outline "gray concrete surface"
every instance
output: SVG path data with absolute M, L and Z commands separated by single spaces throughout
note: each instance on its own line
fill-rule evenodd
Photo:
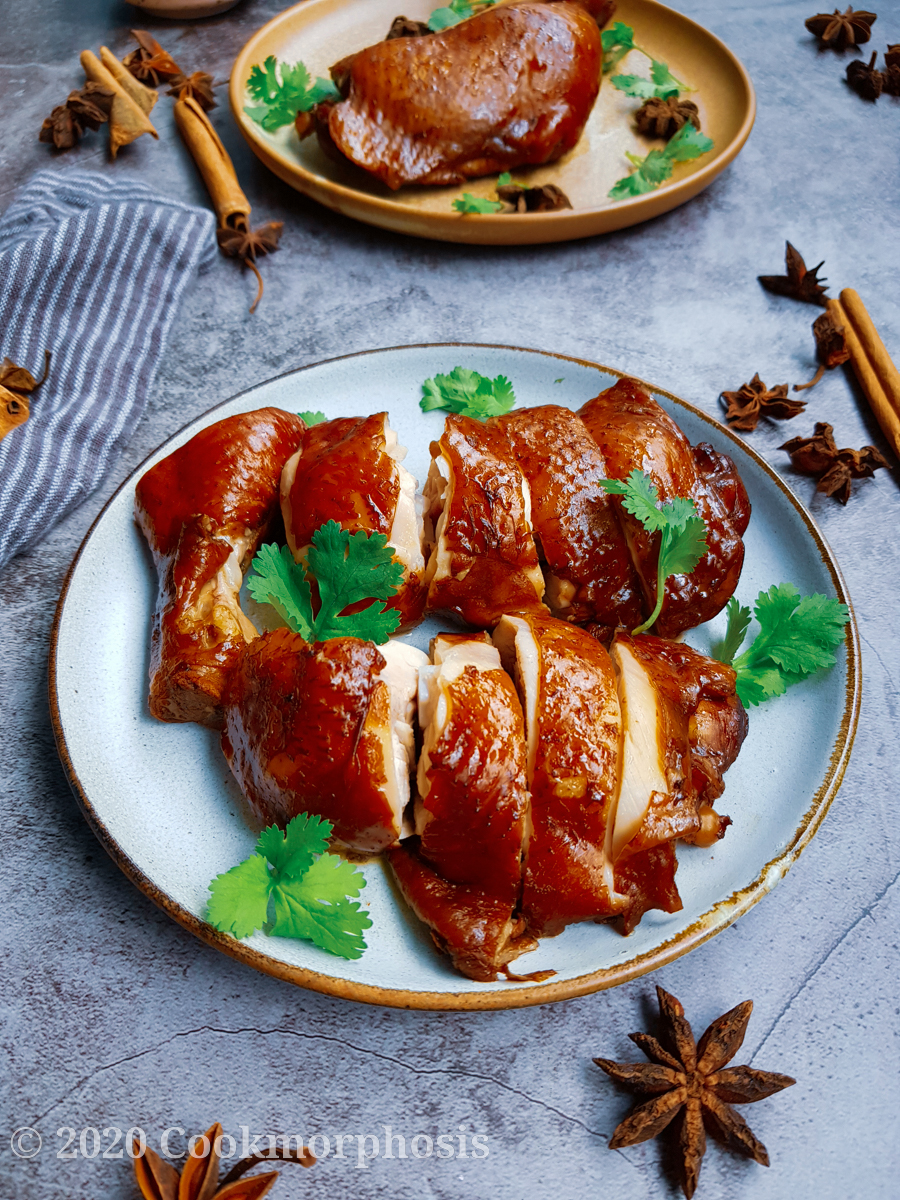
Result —
M 289 190 L 246 150 L 223 105 L 213 115 L 259 218 L 285 221 L 284 249 L 265 264 L 267 295 L 256 317 L 246 315 L 252 282 L 224 259 L 199 280 L 186 305 L 133 443 L 91 500 L 0 576 L 2 745 L 2 1100 L 0 1167 L 1 1200 L 122 1200 L 136 1195 L 127 1160 L 58 1155 L 72 1130 L 144 1127 L 154 1145 L 169 1125 L 200 1133 L 218 1117 L 229 1133 L 366 1134 L 486 1134 L 488 1157 L 374 1160 L 365 1170 L 332 1155 L 308 1173 L 289 1167 L 274 1196 L 461 1200 L 599 1197 L 634 1200 L 678 1195 L 659 1142 L 613 1153 L 606 1139 L 631 1102 L 590 1064 L 591 1055 L 632 1058 L 627 1031 L 647 1027 L 656 981 L 681 997 L 696 1028 L 747 996 L 756 1006 L 740 1061 L 796 1075 L 798 1086 L 744 1112 L 772 1155 L 770 1171 L 711 1146 L 698 1193 L 706 1200 L 890 1200 L 900 1194 L 898 1007 L 898 585 L 900 505 L 896 468 L 860 485 L 847 509 L 814 494 L 812 482 L 792 475 L 778 443 L 823 418 L 835 425 L 841 445 L 884 444 L 851 378 L 835 371 L 809 395 L 809 412 L 786 427 L 761 428 L 749 438 L 809 503 L 844 568 L 861 626 L 865 683 L 861 723 L 843 788 L 820 832 L 782 885 L 737 924 L 681 961 L 619 990 L 555 1006 L 485 1015 L 403 1013 L 339 1002 L 260 976 L 205 947 L 164 916 L 105 857 L 76 808 L 56 756 L 46 700 L 47 638 L 63 574 L 89 525 L 111 492 L 147 452 L 192 416 L 250 384 L 300 364 L 371 347 L 434 340 L 502 341 L 595 358 L 634 372 L 717 413 L 717 394 L 759 372 L 771 384 L 812 375 L 811 308 L 763 294 L 754 277 L 779 270 L 786 236 L 814 263 L 824 257 L 831 287 L 856 286 L 896 357 L 900 357 L 898 162 L 900 101 L 884 98 L 874 107 L 846 91 L 843 59 L 817 52 L 802 25 L 811 3 L 679 0 L 676 6 L 720 35 L 746 63 L 757 87 L 760 117 L 745 151 L 702 196 L 663 219 L 608 237 L 547 248 L 486 250 L 410 240 L 344 221 Z M 59 159 L 35 140 L 41 120 L 78 80 L 77 51 L 105 42 L 122 54 L 137 14 L 115 0 L 3 0 L 0 4 L 0 208 L 35 168 L 89 166 L 137 175 L 169 193 L 206 201 L 162 103 L 160 144 L 143 139 L 110 168 L 98 137 Z M 145 20 L 179 59 L 224 76 L 245 37 L 282 7 L 277 0 L 245 0 L 232 14 L 182 28 Z M 45 1149 L 29 1162 L 12 1156 L 7 1134 L 23 1125 L 41 1132 Z M 880 4 L 873 46 L 900 41 L 900 3 Z

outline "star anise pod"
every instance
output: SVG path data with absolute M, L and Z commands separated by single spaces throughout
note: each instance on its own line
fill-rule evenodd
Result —
M 175 61 L 147 31 L 131 30 L 132 35 L 139 43 L 138 49 L 128 54 L 123 60 L 123 65 L 140 81 L 152 87 L 157 87 L 162 82 L 168 81 L 182 74 L 181 69 Z
M 815 424 L 814 435 L 808 438 L 796 437 L 783 444 L 780 448 L 789 452 L 794 468 L 818 478 L 817 490 L 829 496 L 835 496 L 844 506 L 849 501 L 853 480 L 873 476 L 875 470 L 890 467 L 879 450 L 870 444 L 859 449 L 838 449 L 833 436 L 833 427 L 824 421 Z
M 526 187 L 516 184 L 505 184 L 497 187 L 497 195 L 500 200 L 513 206 L 512 212 L 518 213 L 531 212 L 547 212 L 573 208 L 563 190 L 553 184 L 531 187 Z
M 660 98 L 648 98 L 637 112 L 635 118 L 638 131 L 644 136 L 670 138 L 689 122 L 698 130 L 700 129 L 699 109 L 694 102 L 674 96 L 666 99 Z
M 397 38 L 427 36 L 433 32 L 426 23 L 403 16 L 396 16 L 384 40 L 392 40 Z
M 0 367 L 0 440 L 13 429 L 26 422 L 30 414 L 28 396 L 44 383 L 48 375 L 51 355 L 49 349 L 45 353 L 45 362 L 44 371 L 40 379 L 36 380 L 27 369 L 18 366 L 8 358 L 4 358 Z
M 265 1154 L 253 1154 L 239 1160 L 223 1178 L 219 1180 L 219 1167 L 221 1151 L 222 1125 L 217 1122 L 199 1140 L 200 1153 L 191 1152 L 181 1174 L 148 1146 L 138 1155 L 139 1146 L 134 1145 L 134 1166 L 138 1186 L 145 1200 L 259 1200 L 270 1191 L 279 1177 L 277 1170 L 243 1179 L 243 1175 L 255 1165 L 275 1159 L 296 1162 L 306 1167 L 314 1166 L 316 1159 L 303 1145 L 293 1152 L 274 1147 Z
M 884 86 L 884 77 L 881 71 L 874 68 L 878 53 L 873 53 L 868 64 L 858 59 L 853 60 L 846 69 L 847 84 L 864 99 L 874 102 L 879 98 Z
M 44 120 L 38 136 L 41 142 L 52 143 L 59 149 L 71 149 L 87 129 L 97 130 L 108 120 L 114 97 L 112 90 L 93 82 L 89 82 L 81 89 L 72 91 L 63 105 L 56 106 L 49 117 Z
M 809 389 L 819 382 L 826 369 L 832 369 L 848 361 L 850 357 L 850 352 L 846 342 L 844 327 L 836 321 L 830 310 L 817 317 L 812 327 L 816 345 L 816 350 L 820 365 L 814 377 L 809 383 L 794 386 L 793 390 L 797 392 Z
M 727 405 L 726 419 L 731 427 L 743 431 L 754 431 L 761 417 L 780 420 L 791 419 L 803 412 L 806 406 L 804 401 L 788 399 L 788 384 L 779 385 L 769 389 L 756 373 L 751 381 L 742 385 L 737 391 L 720 393 Z
M 882 73 L 883 87 L 884 94 L 895 96 L 900 96 L 900 61 L 889 64 Z
M 189 75 L 180 73 L 170 79 L 167 94 L 174 96 L 180 100 L 192 97 L 207 112 L 218 105 L 213 92 L 213 76 L 205 72 L 197 71 Z
M 889 44 L 884 54 L 885 63 L 889 67 L 896 66 L 900 66 L 900 43 L 896 44 Z
M 254 312 L 263 294 L 263 280 L 256 264 L 257 256 L 272 253 L 278 249 L 283 226 L 283 222 L 269 222 L 254 230 L 244 225 L 238 228 L 227 227 L 217 230 L 217 237 L 220 248 L 227 256 L 240 258 L 245 266 L 249 267 L 258 278 L 258 293 L 249 311 Z
M 861 10 L 855 11 L 849 6 L 843 14 L 836 8 L 833 14 L 819 14 L 806 20 L 805 25 L 807 29 L 820 39 L 822 45 L 842 52 L 848 47 L 862 44 L 869 41 L 871 36 L 871 26 L 877 18 L 877 14 Z
M 695 1191 L 706 1146 L 705 1128 L 719 1140 L 763 1165 L 769 1166 L 768 1152 L 731 1105 L 759 1101 L 797 1082 L 793 1077 L 743 1066 L 725 1068 L 742 1044 L 753 1005 L 752 1001 L 745 1001 L 714 1021 L 696 1043 L 680 1002 L 657 985 L 657 994 L 663 1031 L 662 1041 L 642 1032 L 629 1035 L 651 1062 L 644 1064 L 622 1064 L 598 1057 L 592 1060 L 617 1082 L 655 1097 L 637 1108 L 616 1128 L 609 1143 L 611 1148 L 630 1146 L 654 1138 L 682 1112 L 680 1144 L 684 1159 L 683 1191 L 689 1200 Z
M 818 272 L 824 264 L 824 260 L 815 267 L 808 269 L 802 256 L 788 240 L 786 244 L 785 260 L 787 272 L 787 276 L 758 276 L 759 281 L 766 290 L 825 308 L 827 289 L 822 286 L 826 280 L 818 280 Z

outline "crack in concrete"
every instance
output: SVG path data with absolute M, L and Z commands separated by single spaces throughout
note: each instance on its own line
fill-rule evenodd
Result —
M 860 636 L 861 640 L 870 650 L 884 671 L 887 680 L 891 686 L 891 691 L 896 694 L 900 690 L 894 680 L 893 675 L 891 670 L 882 658 L 879 651 L 862 633 Z
M 333 1035 L 303 1033 L 299 1031 L 279 1028 L 265 1029 L 250 1026 L 232 1029 L 205 1025 L 196 1028 L 177 1032 L 170 1037 L 152 1046 L 99 1067 L 85 1076 L 59 1099 L 34 1119 L 35 1126 L 69 1098 L 84 1087 L 95 1077 L 124 1064 L 146 1056 L 177 1040 L 203 1033 L 237 1036 L 253 1032 L 261 1036 L 280 1035 L 307 1040 L 330 1042 L 386 1062 L 420 1076 L 445 1075 L 476 1079 L 496 1086 L 546 1110 L 580 1127 L 592 1136 L 606 1138 L 608 1134 L 592 1129 L 578 1118 L 489 1075 L 464 1070 L 460 1068 L 420 1068 L 386 1054 L 354 1044 Z
M 820 960 L 807 974 L 776 1016 L 762 1040 L 758 1045 L 750 1059 L 752 1063 L 776 1029 L 781 1021 L 807 986 L 825 965 L 830 958 L 863 920 L 869 917 L 900 879 L 900 870 L 894 877 L 874 898 L 870 904 L 866 906 L 853 922 L 832 945 Z

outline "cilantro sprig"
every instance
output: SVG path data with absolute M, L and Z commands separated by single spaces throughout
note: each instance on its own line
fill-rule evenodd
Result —
M 284 833 L 276 826 L 267 827 L 259 837 L 254 854 L 230 870 L 215 877 L 210 884 L 207 918 L 214 927 L 241 939 L 262 928 L 274 936 L 303 939 L 346 959 L 358 959 L 367 947 L 362 933 L 372 925 L 371 919 L 351 897 L 358 897 L 366 882 L 363 875 L 340 857 L 326 852 L 333 825 L 322 818 L 304 813 L 290 820 Z
M 473 370 L 458 366 L 447 375 L 438 374 L 424 381 L 420 407 L 424 412 L 441 409 L 482 420 L 511 411 L 515 404 L 515 394 L 510 380 L 501 374 L 492 380 Z
M 683 91 L 692 91 L 687 86 L 672 75 L 666 63 L 651 59 L 651 80 L 634 74 L 613 76 L 610 81 L 613 86 L 627 95 L 644 99 L 655 98 L 666 99 L 677 96 Z
M 601 480 L 600 485 L 607 493 L 621 496 L 623 505 L 627 511 L 637 518 L 648 532 L 661 534 L 658 563 L 655 607 L 649 618 L 632 632 L 641 633 L 652 627 L 660 613 L 664 599 L 666 579 L 673 574 L 691 574 L 708 548 L 706 537 L 706 524 L 699 516 L 694 501 L 684 498 L 676 498 L 670 502 L 661 503 L 657 489 L 648 475 L 634 469 L 625 481 Z
M 737 674 L 737 693 L 743 704 L 754 706 L 771 697 L 783 694 L 788 688 L 817 670 L 835 665 L 834 648 L 842 642 L 849 615 L 847 605 L 818 593 L 802 597 L 793 583 L 781 583 L 759 593 L 753 611 L 760 628 L 755 639 L 746 651 L 738 656 L 750 624 L 750 610 L 731 597 L 726 609 L 728 621 L 725 639 L 716 649 L 715 655 L 719 660 L 733 665 Z
M 690 161 L 710 151 L 714 144 L 712 140 L 695 128 L 693 124 L 687 123 L 670 140 L 664 148 L 651 150 L 647 156 L 642 157 L 626 152 L 626 156 L 638 170 L 617 181 L 608 194 L 610 198 L 616 200 L 644 194 L 653 190 L 672 176 L 673 165 L 677 162 Z
M 618 20 L 608 29 L 602 31 L 601 36 L 603 55 L 603 75 L 609 74 L 627 54 L 635 50 L 650 60 L 652 84 L 638 76 L 616 76 L 611 81 L 613 85 L 631 95 L 645 97 L 658 96 L 664 98 L 693 90 L 673 76 L 665 63 L 656 60 L 634 41 L 634 28 Z M 638 87 L 642 85 L 660 90 L 631 90 L 621 81 L 641 81 L 632 85 Z
M 465 214 L 476 214 L 495 213 L 502 210 L 503 204 L 499 201 L 477 196 L 465 191 L 461 197 L 456 199 L 452 202 L 452 207 L 455 211 Z
M 261 67 L 258 63 L 252 67 L 246 86 L 251 97 L 259 103 L 244 108 L 245 113 L 269 132 L 292 123 L 298 112 L 305 112 L 324 99 L 340 99 L 340 94 L 331 80 L 319 77 L 314 82 L 302 61 L 290 66 L 287 62 L 279 63 L 275 56 L 269 55 Z
M 402 582 L 403 566 L 395 560 L 385 534 L 349 533 L 333 520 L 314 531 L 304 565 L 296 564 L 288 548 L 270 544 L 262 546 L 252 561 L 253 574 L 248 575 L 247 587 L 255 601 L 273 606 L 289 627 L 311 643 L 333 637 L 352 636 L 383 644 L 397 628 L 400 618 L 396 610 L 385 609 L 382 603 L 394 595 Z M 310 578 L 317 583 L 320 602 L 318 612 L 313 616 Z M 359 611 L 345 615 L 344 609 L 370 598 L 374 602 Z
M 311 427 L 318 424 L 325 422 L 326 418 L 324 412 L 308 410 L 299 412 L 297 415 L 303 420 L 307 427 Z
M 437 32 L 455 25 L 487 7 L 492 6 L 497 0 L 450 0 L 449 5 L 435 9 L 431 14 L 427 22 L 429 29 L 433 32 Z

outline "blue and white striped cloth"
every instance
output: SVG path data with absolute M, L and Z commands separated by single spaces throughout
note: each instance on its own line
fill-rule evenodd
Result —
M 0 441 L 0 567 L 43 535 L 92 492 L 127 442 L 141 416 L 184 291 L 199 269 L 211 263 L 216 253 L 213 213 L 161 196 L 133 180 L 88 172 L 47 170 L 36 174 L 0 219 L 0 353 L 39 376 L 47 348 L 53 353 L 49 379 L 30 399 L 30 418 Z

